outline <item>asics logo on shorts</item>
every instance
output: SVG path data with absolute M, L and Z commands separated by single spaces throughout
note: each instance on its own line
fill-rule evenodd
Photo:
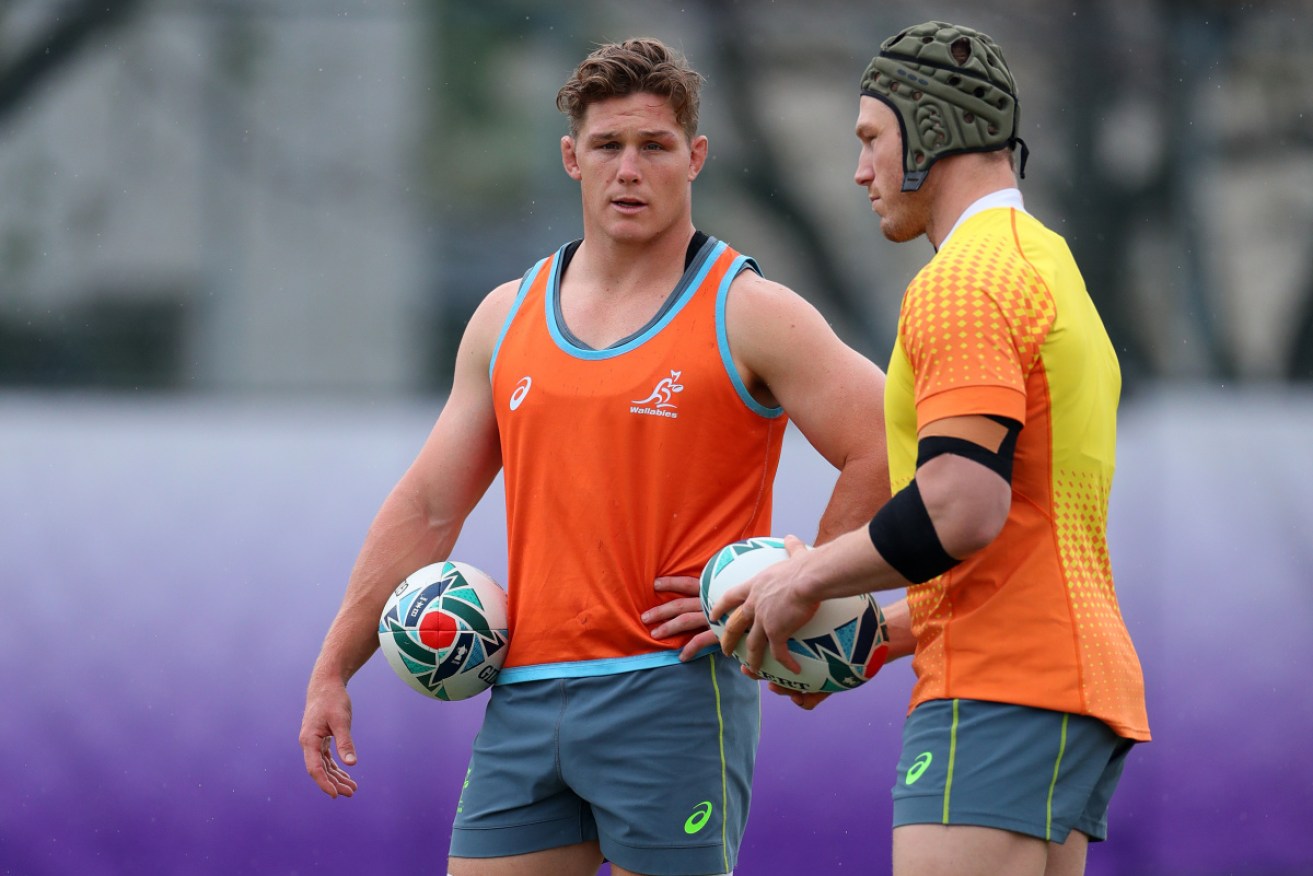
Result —
M 691 835 L 700 832 L 705 826 L 711 817 L 713 810 L 713 804 L 709 801 L 703 801 L 695 807 L 693 813 L 689 816 L 684 825 L 684 829 L 685 833 Z
M 931 752 L 926 751 L 917 756 L 912 765 L 907 772 L 905 780 L 905 784 L 909 786 L 915 783 L 929 766 L 934 758 Z
M 529 376 L 524 376 L 517 384 L 515 389 L 510 397 L 509 404 L 510 410 L 515 411 L 520 406 L 532 385 L 532 378 Z
M 463 812 L 463 803 L 465 790 L 470 786 L 470 775 L 473 767 L 469 767 L 462 785 L 461 795 L 458 801 L 457 812 L 459 814 Z

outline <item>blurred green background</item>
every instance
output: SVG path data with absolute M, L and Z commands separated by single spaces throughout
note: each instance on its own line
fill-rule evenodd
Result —
M 1119 351 L 1131 394 L 1148 381 L 1235 385 L 1311 380 L 1313 373 L 1313 69 L 1307 62 L 1310 3 L 1153 0 L 979 3 L 728 2 L 427 2 L 392 0 L 11 0 L 0 11 L 0 388 L 215 394 L 415 396 L 445 391 L 458 334 L 479 298 L 579 232 L 578 191 L 560 168 L 555 92 L 578 60 L 598 42 L 635 35 L 659 36 L 682 50 L 706 76 L 701 130 L 711 138 L 711 161 L 694 189 L 696 224 L 759 259 L 765 273 L 812 299 L 846 340 L 883 364 L 891 345 L 899 295 L 931 248 L 884 244 L 862 191 L 853 185 L 857 80 L 882 37 L 931 16 L 977 26 L 999 40 L 1020 83 L 1021 134 L 1033 150 L 1022 187 L 1029 209 L 1068 238 Z

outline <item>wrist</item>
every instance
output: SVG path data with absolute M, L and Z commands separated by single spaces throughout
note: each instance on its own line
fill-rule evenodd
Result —
M 823 601 L 826 597 L 824 593 L 824 580 L 817 576 L 816 549 L 812 548 L 807 550 L 799 560 L 799 568 L 794 580 L 794 592 L 800 600 L 813 605 Z
M 808 550 L 801 559 L 801 566 L 796 577 L 796 591 L 799 597 L 813 604 L 838 596 L 846 595 L 843 588 L 847 577 L 843 571 L 845 563 L 843 556 L 845 538 L 841 536 L 818 547 Z
M 327 661 L 322 657 L 315 665 L 311 672 L 308 687 L 311 691 L 338 688 L 345 688 L 353 673 L 337 661 L 333 660 Z

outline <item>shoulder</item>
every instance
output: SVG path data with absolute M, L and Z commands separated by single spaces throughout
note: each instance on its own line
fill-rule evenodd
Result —
M 500 330 L 514 303 L 520 285 L 520 281 L 508 281 L 496 287 L 487 294 L 477 307 L 467 327 L 467 333 L 474 331 Z
M 931 302 L 980 296 L 988 298 L 1008 297 L 1012 294 L 1009 290 L 1020 284 L 1025 284 L 1034 272 L 1021 246 L 1006 210 L 995 210 L 974 218 L 956 231 L 951 239 L 917 274 L 908 286 L 906 305 L 928 297 Z
M 490 363 L 495 346 L 516 299 L 521 281 L 516 280 L 504 283 L 494 288 L 484 297 L 470 317 L 463 333 L 458 354 L 458 362 L 466 360 L 485 371 Z
M 785 325 L 799 318 L 821 319 L 819 312 L 799 294 L 783 284 L 767 279 L 749 268 L 740 272 L 731 285 L 726 307 L 726 316 L 731 328 L 740 328 L 746 330 L 766 330 Z
M 783 368 L 797 368 L 803 359 L 819 360 L 835 350 L 846 349 L 818 309 L 791 288 L 745 270 L 733 282 L 725 308 L 725 328 L 733 358 L 748 371 L 769 378 Z
M 726 307 L 726 330 L 732 357 L 744 384 L 760 404 L 784 409 L 810 443 L 838 468 L 868 451 L 884 432 L 870 429 L 871 422 L 880 422 L 884 383 L 883 371 L 843 341 L 816 307 L 789 287 L 746 272 L 734 280 Z

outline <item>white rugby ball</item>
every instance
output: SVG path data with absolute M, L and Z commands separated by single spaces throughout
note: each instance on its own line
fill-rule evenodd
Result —
M 840 692 L 858 687 L 880 670 L 887 653 L 887 629 L 883 613 L 870 593 L 824 600 L 811 619 L 799 629 L 789 641 L 789 650 L 802 669 L 797 674 L 782 664 L 767 650 L 758 674 L 782 687 L 803 692 Z M 710 609 L 726 590 L 752 577 L 764 568 L 789 558 L 783 540 L 771 537 L 757 537 L 731 544 L 718 551 L 706 565 L 700 579 L 700 600 L 711 627 L 722 640 L 727 617 L 711 618 Z M 745 635 L 733 652 L 742 664 L 747 660 Z
M 505 659 L 508 643 L 506 594 L 486 573 L 461 562 L 444 561 L 423 567 L 407 577 L 390 596 L 381 615 L 378 630 L 380 646 L 390 666 L 402 680 L 419 693 L 441 700 L 462 700 L 483 692 L 495 682 Z

